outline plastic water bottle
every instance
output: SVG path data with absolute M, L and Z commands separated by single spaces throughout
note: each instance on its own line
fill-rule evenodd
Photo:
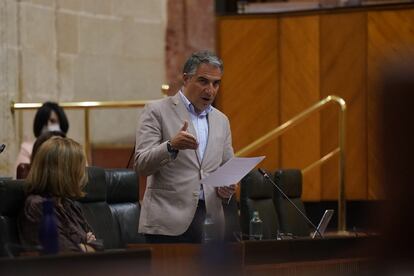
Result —
M 43 215 L 42 219 L 40 223 L 39 232 L 39 240 L 42 247 L 42 254 L 57 254 L 59 251 L 58 234 L 55 214 L 54 211 L 54 205 L 53 201 L 48 197 L 43 203 Z
M 214 224 L 212 218 L 208 215 L 206 215 L 206 217 L 203 223 L 202 232 L 202 242 L 205 243 L 209 243 L 213 241 L 214 241 L 215 237 L 214 232 Z
M 252 219 L 250 221 L 249 228 L 250 240 L 261 240 L 263 236 L 263 225 L 262 221 L 259 216 L 259 212 L 254 210 Z
M 240 0 L 238 1 L 237 2 L 237 12 L 240 14 L 245 13 L 246 7 L 248 3 L 248 1 L 246 0 Z

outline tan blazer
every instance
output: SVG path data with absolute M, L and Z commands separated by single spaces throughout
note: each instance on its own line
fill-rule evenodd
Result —
M 215 171 L 220 166 L 230 159 L 234 155 L 232 147 L 230 125 L 227 117 L 215 108 L 208 114 L 209 136 L 203 160 L 200 160 L 197 150 L 180 150 L 175 160 L 172 159 L 168 151 L 166 142 L 174 137 L 182 127 L 185 120 L 189 121 L 189 127 L 187 131 L 197 137 L 190 115 L 178 93 L 174 96 L 162 99 L 146 105 L 140 120 L 136 136 L 135 169 L 139 175 L 147 175 L 147 186 L 143 200 L 139 223 L 139 233 L 168 235 L 175 236 L 184 233 L 188 228 L 194 216 L 199 198 L 200 188 L 200 179 Z M 215 224 L 219 226 L 220 232 L 224 233 L 224 215 L 222 205 L 222 201 L 217 195 L 213 187 L 203 186 L 207 213 L 212 216 Z

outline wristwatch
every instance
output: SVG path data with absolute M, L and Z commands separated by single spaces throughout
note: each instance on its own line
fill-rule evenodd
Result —
M 175 159 L 179 151 L 178 149 L 174 149 L 172 146 L 171 141 L 167 141 L 167 149 L 173 159 Z

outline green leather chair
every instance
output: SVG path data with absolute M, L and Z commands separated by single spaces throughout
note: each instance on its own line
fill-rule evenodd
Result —
M 274 195 L 273 197 L 277 212 L 279 216 L 280 229 L 282 233 L 290 233 L 296 236 L 309 236 L 310 232 L 310 228 L 305 220 L 301 215 L 287 199 L 283 197 L 279 191 L 275 188 L 273 191 Z M 302 193 L 302 174 L 300 170 L 296 169 L 285 169 L 281 170 L 277 170 L 274 174 L 274 181 L 305 215 L 306 213 L 301 197 Z
M 263 176 L 258 170 L 255 169 L 250 172 L 241 180 L 240 187 L 240 210 L 241 226 L 243 234 L 249 235 L 249 223 L 254 211 L 258 211 L 263 224 L 263 239 L 276 239 L 279 228 L 279 222 L 278 215 L 276 211 L 273 198 L 274 192 L 273 193 L 274 188 L 272 184 L 267 180 Z

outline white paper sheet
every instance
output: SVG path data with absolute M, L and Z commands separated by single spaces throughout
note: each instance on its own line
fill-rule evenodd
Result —
M 264 155 L 259 157 L 252 157 L 246 158 L 234 157 L 228 161 L 222 166 L 212 173 L 203 179 L 200 180 L 203 185 L 210 185 L 214 187 L 227 186 L 238 183 L 242 178 L 246 175 L 258 164 L 266 157 Z

